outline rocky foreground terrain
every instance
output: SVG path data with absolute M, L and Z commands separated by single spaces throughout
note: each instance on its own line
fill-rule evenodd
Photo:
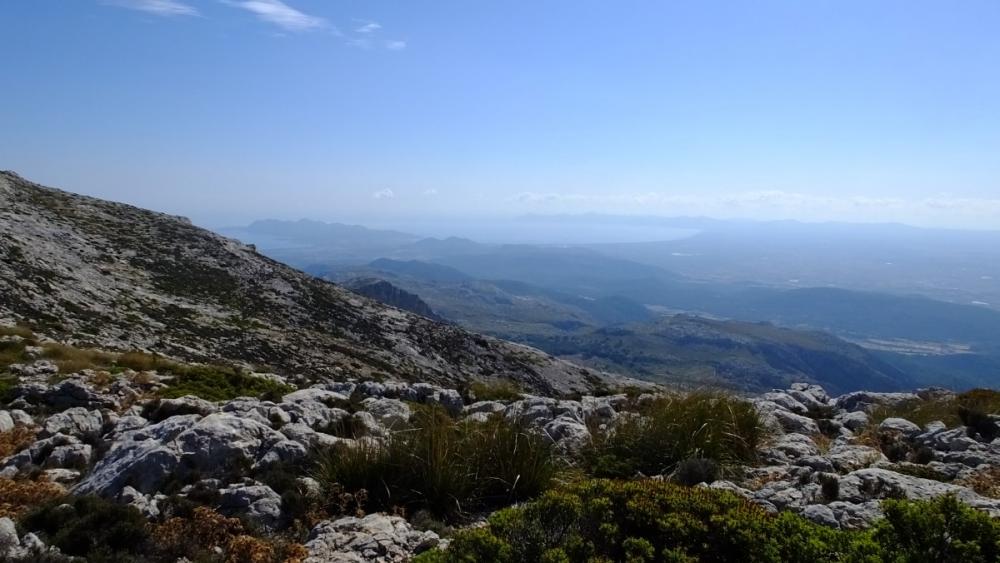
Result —
M 0 436 L 4 449 L 0 472 L 0 558 L 56 557 L 58 552 L 28 520 L 16 520 L 47 500 L 93 495 L 135 508 L 149 522 L 163 528 L 184 498 L 248 528 L 247 537 L 264 537 L 288 528 L 293 509 L 289 499 L 263 482 L 268 469 L 305 459 L 320 448 L 357 448 L 378 444 L 407 429 L 415 411 L 435 404 L 458 420 L 483 421 L 496 417 L 521 421 L 569 462 L 600 433 L 640 414 L 642 404 L 656 400 L 654 393 L 584 396 L 572 400 L 523 395 L 497 400 L 477 400 L 468 393 L 424 383 L 363 380 L 319 381 L 265 400 L 248 396 L 213 402 L 196 396 L 163 398 L 176 374 L 153 371 L 87 369 L 60 375 L 60 365 L 43 358 L 45 346 L 26 346 L 22 363 L 12 365 L 0 417 Z M 985 417 L 969 427 L 933 421 L 921 426 L 904 418 L 879 418 L 879 413 L 906 404 L 914 413 L 955 398 L 948 391 L 928 390 L 915 393 L 852 393 L 832 398 L 816 385 L 798 384 L 785 391 L 775 391 L 750 399 L 767 432 L 754 453 L 755 462 L 703 486 L 731 490 L 772 512 L 791 511 L 830 528 L 866 528 L 882 517 L 880 501 L 887 498 L 928 499 L 948 494 L 995 517 L 1000 515 L 1000 416 Z M 313 523 L 288 549 L 287 561 L 405 561 L 418 552 L 448 546 L 446 538 L 397 514 L 359 512 Z M 293 475 L 295 489 L 305 496 L 328 494 L 310 471 Z M 217 551 L 236 549 L 232 541 L 219 537 Z M 6 344 L 23 344 L 24 337 L 11 334 L 2 338 Z M 285 384 L 277 375 L 252 374 L 275 384 Z M 350 438 L 335 430 L 347 421 L 352 429 Z

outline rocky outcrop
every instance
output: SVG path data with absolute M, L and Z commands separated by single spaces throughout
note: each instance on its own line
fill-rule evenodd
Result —
M 369 562 L 392 563 L 408 561 L 413 555 L 438 546 L 440 540 L 437 534 L 428 531 L 422 532 L 414 530 L 406 520 L 401 517 L 373 514 L 362 518 L 350 517 L 332 521 L 322 522 L 313 528 L 305 545 L 308 551 L 307 563 L 354 563 Z

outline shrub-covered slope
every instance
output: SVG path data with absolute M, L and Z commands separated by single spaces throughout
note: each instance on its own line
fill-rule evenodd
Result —
M 527 388 L 543 392 L 585 390 L 603 377 L 599 374 L 552 358 L 534 349 L 473 334 L 383 305 L 292 269 L 258 254 L 254 248 L 201 229 L 184 219 L 39 186 L 7 171 L 0 173 L 0 317 L 29 323 L 41 332 L 63 340 L 92 343 L 115 349 L 145 349 L 189 360 L 238 362 L 286 373 L 340 376 L 393 376 L 422 381 L 455 383 L 472 378 L 510 378 Z

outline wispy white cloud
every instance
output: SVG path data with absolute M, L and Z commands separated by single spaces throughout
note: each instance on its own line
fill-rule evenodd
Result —
M 192 6 L 177 0 L 104 0 L 103 3 L 108 5 L 140 11 L 160 16 L 194 16 L 199 15 L 198 10 Z
M 287 31 L 298 32 L 332 28 L 324 18 L 303 13 L 280 0 L 222 0 L 225 4 L 251 12 L 261 20 L 277 26 Z
M 399 40 L 391 40 L 385 42 L 385 48 L 389 50 L 402 50 L 406 48 L 407 44 L 405 41 Z
M 357 22 L 363 24 L 353 30 L 357 33 L 367 34 L 376 32 L 382 28 L 382 27 L 378 22 L 365 20 L 354 20 Z
M 439 194 L 438 190 L 434 188 L 430 188 L 423 191 L 423 195 L 431 197 Z
M 381 200 L 384 199 L 393 199 L 395 196 L 394 192 L 390 189 L 386 188 L 378 191 L 373 194 L 373 198 Z

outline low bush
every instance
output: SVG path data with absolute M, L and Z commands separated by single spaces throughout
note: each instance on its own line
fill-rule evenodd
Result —
M 1000 467 L 993 466 L 980 470 L 955 482 L 957 484 L 971 488 L 981 495 L 996 499 L 1000 499 Z
M 596 480 L 576 484 L 562 490 L 550 492 L 534 502 L 497 512 L 490 517 L 487 528 L 459 532 L 446 552 L 432 552 L 417 559 L 421 562 L 443 562 L 656 561 L 835 561 L 829 555 L 838 553 L 843 533 L 808 522 L 789 514 L 776 517 L 732 493 L 701 488 L 691 488 L 651 480 L 629 481 Z
M 883 561 L 955 563 L 984 563 L 1000 561 L 1000 521 L 992 519 L 986 514 L 969 507 L 952 496 L 945 496 L 930 502 L 916 502 L 896 500 L 888 500 L 883 503 L 885 518 L 876 525 L 872 536 L 879 549 Z
M 0 342 L 0 372 L 8 370 L 10 365 L 18 363 L 22 363 L 25 359 L 25 346 L 24 342 Z
M 306 555 L 304 547 L 298 544 L 266 539 L 252 536 L 242 521 L 236 518 L 227 518 L 206 507 L 196 507 L 189 517 L 174 517 L 161 524 L 152 527 L 151 536 L 158 552 L 164 561 L 186 560 L 197 561 L 223 561 L 227 563 L 275 563 L 283 561 L 301 561 Z
M 137 560 L 139 556 L 149 550 L 149 533 L 145 519 L 139 511 L 132 507 L 121 505 L 92 496 L 64 498 L 49 502 L 24 516 L 20 523 L 23 530 L 39 533 L 48 544 L 56 546 L 65 554 L 84 558 L 89 561 L 126 561 Z
M 0 479 L 0 517 L 16 518 L 24 512 L 57 498 L 62 497 L 65 493 L 64 489 L 58 485 L 44 480 L 10 479 Z
M 902 463 L 891 466 L 891 470 L 895 472 L 920 478 L 933 480 L 941 482 L 947 482 L 952 481 L 952 477 L 937 470 L 929 466 L 915 463 Z
M 693 486 L 702 483 L 710 483 L 714 481 L 719 477 L 720 471 L 718 463 L 711 459 L 705 458 L 690 458 L 679 463 L 674 473 L 673 477 L 674 481 L 680 484 L 688 486 Z
M 721 466 L 754 463 L 757 447 L 765 436 L 763 426 L 753 405 L 741 399 L 718 393 L 699 392 L 684 396 L 661 398 L 643 407 L 640 416 L 623 417 L 613 428 L 603 431 L 595 429 L 593 443 L 583 451 L 584 465 L 594 476 L 628 478 L 640 474 L 649 476 L 672 473 L 683 460 L 694 458 L 711 460 Z
M 991 442 L 1000 435 L 1000 425 L 985 412 L 974 407 L 967 407 L 963 405 L 958 408 L 958 415 L 963 424 L 968 427 L 968 432 L 969 436 L 987 442 Z
M 6 404 L 10 402 L 15 398 L 14 393 L 14 388 L 18 385 L 19 380 L 16 376 L 8 375 L 0 375 L 0 405 Z
M 16 426 L 7 432 L 0 433 L 0 460 L 19 452 L 31 445 L 34 441 L 37 433 L 37 429 L 20 426 Z
M 173 368 L 172 372 L 174 376 L 168 383 L 166 388 L 158 392 L 162 398 L 176 398 L 188 395 L 194 395 L 209 401 L 219 401 L 230 400 L 241 396 L 280 400 L 280 397 L 295 390 L 294 387 L 276 382 L 272 380 L 247 374 L 235 368 L 222 366 L 186 366 Z
M 500 381 L 490 382 L 475 381 L 470 384 L 465 394 L 466 398 L 472 401 L 515 401 L 522 398 L 522 392 L 513 382 L 501 380 Z
M 549 487 L 558 469 L 549 441 L 519 424 L 497 415 L 484 422 L 456 422 L 440 407 L 418 409 L 411 420 L 412 428 L 395 433 L 383 442 L 362 440 L 353 445 L 344 445 L 320 452 L 315 477 L 330 490 L 352 493 L 366 491 L 367 508 L 379 510 L 402 508 L 409 510 L 427 509 L 437 516 L 454 519 L 470 511 L 500 506 L 536 496 Z
M 827 473 L 819 473 L 818 480 L 821 486 L 821 491 L 823 498 L 826 502 L 833 502 L 838 500 L 840 495 L 840 480 L 838 475 Z
M 589 562 L 593 561 L 662 562 L 732 561 L 825 563 L 838 562 L 892 563 L 943 562 L 981 563 L 1000 560 L 1000 523 L 948 496 L 932 501 L 885 501 L 886 518 L 869 531 L 842 531 L 816 524 L 788 512 L 774 515 L 727 491 L 681 487 L 667 482 L 598 480 L 579 483 L 547 494 L 535 501 L 492 514 L 486 527 L 459 531 L 446 551 L 437 550 L 417 556 L 415 563 Z

